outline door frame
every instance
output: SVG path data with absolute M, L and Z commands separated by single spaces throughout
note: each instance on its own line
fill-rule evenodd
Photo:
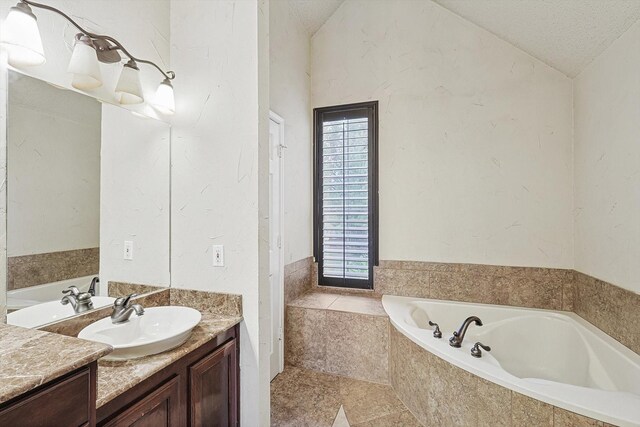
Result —
M 279 347 L 279 372 L 284 371 L 284 314 L 285 310 L 284 303 L 284 161 L 285 137 L 284 133 L 285 129 L 285 120 L 276 113 L 270 110 L 269 115 L 270 120 L 274 121 L 280 127 L 278 147 L 279 145 L 279 174 L 280 178 L 279 189 L 280 196 L 279 205 L 279 210 L 280 214 L 279 223 L 280 234 L 279 261 L 278 267 L 279 273 L 278 294 L 280 311 L 277 314 L 281 332 L 281 336 L 278 343 Z M 275 313 L 271 313 L 272 319 Z M 272 199 L 268 202 L 272 203 Z

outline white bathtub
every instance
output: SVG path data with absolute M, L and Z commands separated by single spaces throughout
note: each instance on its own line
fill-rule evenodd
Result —
M 573 313 L 480 304 L 461 303 L 384 295 L 382 302 L 393 326 L 421 347 L 462 369 L 517 392 L 573 412 L 620 426 L 640 426 L 640 356 L 636 354 Z M 484 325 L 480 327 L 473 324 L 469 327 L 461 348 L 450 347 L 448 339 L 466 318 L 473 315 L 478 316 Z M 475 358 L 470 355 L 471 346 L 478 341 L 492 347 L 490 352 L 483 351 L 483 358 Z M 443 334 L 441 339 L 434 338 L 428 320 L 439 324 Z

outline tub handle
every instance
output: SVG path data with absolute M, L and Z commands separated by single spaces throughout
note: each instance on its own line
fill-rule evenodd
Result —
M 482 357 L 482 352 L 481 348 L 486 351 L 491 351 L 491 347 L 485 345 L 480 342 L 476 342 L 474 346 L 472 347 L 471 351 L 471 355 L 474 357 L 478 358 Z
M 434 322 L 430 321 L 428 322 L 431 327 L 435 326 L 435 331 L 434 329 L 433 335 L 434 337 L 439 339 L 442 338 L 442 334 L 441 332 L 438 324 Z

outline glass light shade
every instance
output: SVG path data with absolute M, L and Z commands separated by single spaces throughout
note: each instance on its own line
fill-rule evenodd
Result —
M 129 105 L 138 104 L 144 102 L 144 100 L 139 75 L 139 70 L 134 62 L 130 60 L 127 64 L 125 64 L 115 89 L 116 94 L 118 95 L 120 104 Z
M 2 31 L 2 35 L 0 44 L 6 49 L 8 57 L 8 63 L 15 67 L 35 66 L 43 64 L 46 60 L 44 53 L 42 42 L 35 15 L 31 11 L 30 7 L 24 3 L 21 3 L 11 8 L 4 23 Z
M 154 108 L 155 108 L 162 113 L 167 115 L 171 115 L 175 113 L 175 103 L 174 92 L 173 87 L 169 79 L 166 79 L 162 82 L 161 82 L 157 89 L 153 103 Z
M 90 38 L 86 36 L 80 36 L 76 41 L 72 56 L 68 68 L 68 72 L 73 74 L 72 81 L 72 86 L 77 89 L 82 90 L 90 90 L 102 86 L 102 79 L 96 51 Z

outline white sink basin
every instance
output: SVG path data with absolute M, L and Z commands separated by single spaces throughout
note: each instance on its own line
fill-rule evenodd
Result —
M 76 315 L 75 311 L 70 304 L 62 305 L 60 300 L 55 300 L 26 307 L 13 312 L 7 315 L 7 324 L 29 328 L 37 327 L 66 318 Z M 95 296 L 91 298 L 93 303 L 94 309 L 112 305 L 116 298 Z
M 110 317 L 105 318 L 91 324 L 85 328 L 79 333 L 78 338 L 104 343 L 113 347 L 114 351 L 102 359 L 107 360 L 125 360 L 147 356 L 163 352 L 182 345 L 189 337 L 193 328 L 200 322 L 201 316 L 200 312 L 192 308 L 179 306 L 147 307 L 143 315 L 138 316 L 134 313 L 128 321 L 118 324 L 113 324 Z

